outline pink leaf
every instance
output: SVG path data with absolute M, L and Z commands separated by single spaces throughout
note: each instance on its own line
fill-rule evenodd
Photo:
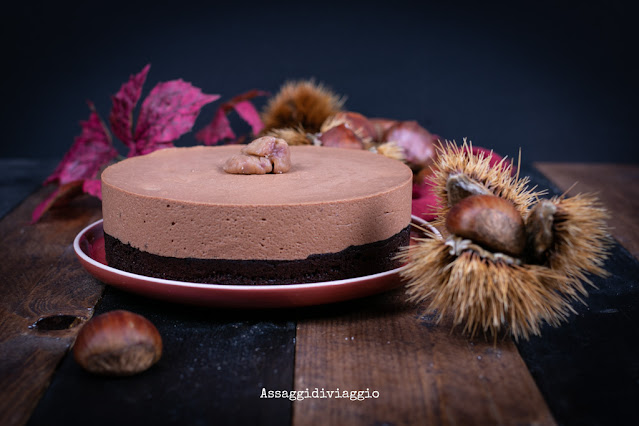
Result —
M 57 204 L 61 204 L 61 202 L 79 193 L 83 182 L 82 180 L 78 180 L 61 185 L 55 191 L 36 207 L 32 213 L 32 217 L 31 222 L 32 224 L 36 222 L 52 207 Z
M 199 131 L 195 136 L 197 140 L 207 145 L 214 145 L 223 140 L 224 139 L 235 139 L 236 135 L 231 128 L 223 106 L 217 110 L 217 111 L 211 123 Z
M 82 191 L 97 198 L 101 200 L 102 199 L 101 190 L 101 179 L 88 179 L 83 181 L 82 186 Z
M 264 126 L 258 112 L 250 101 L 241 101 L 233 107 L 240 116 L 244 120 L 251 126 L 253 134 L 257 136 L 264 127 Z
M 267 92 L 255 89 L 253 89 L 248 91 L 241 94 L 235 96 L 231 99 L 222 105 L 227 113 L 232 109 L 239 103 L 250 100 L 256 97 L 261 96 L 267 96 L 270 94 Z
M 140 98 L 143 86 L 150 68 L 150 63 L 144 67 L 140 73 L 130 76 L 129 81 L 123 84 L 117 94 L 112 97 L 112 107 L 109 119 L 113 132 L 127 147 L 131 148 L 134 146 L 133 131 L 133 112 L 137 103 Z
M 435 194 L 432 186 L 428 182 L 423 184 L 416 184 L 413 186 L 412 215 L 414 215 L 428 221 L 432 221 L 436 216 L 435 212 L 438 206 L 438 199 Z
M 64 184 L 78 180 L 94 178 L 102 167 L 112 159 L 117 156 L 117 152 L 112 146 L 110 136 L 105 126 L 94 109 L 92 104 L 89 105 L 92 110 L 88 120 L 80 123 L 83 132 L 76 138 L 73 144 L 53 173 L 46 179 L 44 183 L 53 183 Z
M 207 95 L 202 93 L 200 89 L 180 79 L 161 83 L 155 86 L 142 104 L 139 118 L 134 136 L 135 144 L 134 148 L 130 151 L 129 156 L 137 155 L 151 152 L 157 149 L 172 146 L 172 142 L 191 129 L 201 109 L 205 105 L 218 99 L 220 95 Z
M 258 113 L 249 101 L 255 97 L 268 95 L 270 93 L 254 89 L 234 97 L 230 100 L 222 104 L 216 112 L 212 121 L 195 135 L 197 140 L 207 145 L 214 145 L 225 139 L 235 139 L 236 137 L 226 116 L 229 112 L 235 109 L 238 113 L 252 128 L 253 134 L 257 135 L 263 129 L 263 124 Z

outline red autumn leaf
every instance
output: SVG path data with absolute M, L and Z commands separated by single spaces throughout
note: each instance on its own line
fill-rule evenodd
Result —
M 101 192 L 101 179 L 88 179 L 83 181 L 82 186 L 82 191 L 87 194 L 94 196 L 101 200 L 102 199 Z
M 172 142 L 191 129 L 201 109 L 205 105 L 218 99 L 220 95 L 207 95 L 202 93 L 200 89 L 180 79 L 161 83 L 155 86 L 142 104 L 139 118 L 134 135 L 135 145 L 128 155 L 132 156 L 146 154 L 161 148 L 173 146 Z
M 230 123 L 222 106 L 220 107 L 215 114 L 211 123 L 199 131 L 195 136 L 197 140 L 207 145 L 214 145 L 223 140 L 224 139 L 235 139 L 236 135 L 231 128 Z
M 221 106 L 227 114 L 233 109 L 234 109 L 237 104 L 242 102 L 247 101 L 259 96 L 267 96 L 270 94 L 267 92 L 255 89 L 253 89 L 243 93 L 235 96 Z
M 236 136 L 231 127 L 226 115 L 234 110 L 251 126 L 253 134 L 257 135 L 263 128 L 263 124 L 256 109 L 249 101 L 258 96 L 265 96 L 270 93 L 254 89 L 236 96 L 222 104 L 215 114 L 212 121 L 195 135 L 197 140 L 207 145 L 214 145 L 225 139 L 235 139 Z
M 92 111 L 88 120 L 80 123 L 82 130 L 81 134 L 76 138 L 73 144 L 53 173 L 45 180 L 44 184 L 53 183 L 64 184 L 79 180 L 94 178 L 102 167 L 111 160 L 117 156 L 117 151 L 112 147 L 110 134 L 96 112 L 92 104 L 89 105 Z
M 264 126 L 258 112 L 250 101 L 243 101 L 236 104 L 234 108 L 239 115 L 243 119 L 251 126 L 253 135 L 257 135 L 264 127 Z
M 413 185 L 412 204 L 412 215 L 419 217 L 427 221 L 431 221 L 435 219 L 436 215 L 435 213 L 438 206 L 438 199 L 431 184 L 427 183 L 417 184 Z
M 133 137 L 133 112 L 137 103 L 140 98 L 143 86 L 150 68 L 150 63 L 144 67 L 140 73 L 131 76 L 128 82 L 124 83 L 118 92 L 111 98 L 113 104 L 109 118 L 112 130 L 115 136 L 119 138 L 129 149 L 133 148 L 135 144 Z
M 32 224 L 36 222 L 52 207 L 57 204 L 62 204 L 62 202 L 67 200 L 80 193 L 83 182 L 82 180 L 78 180 L 66 183 L 60 186 L 40 204 L 36 207 L 32 213 L 32 217 L 31 222 Z

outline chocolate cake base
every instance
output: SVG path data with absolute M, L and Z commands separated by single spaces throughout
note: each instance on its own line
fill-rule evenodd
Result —
M 383 241 L 357 246 L 352 246 L 338 253 L 312 255 L 303 260 L 245 260 L 178 258 L 160 256 L 148 253 L 132 247 L 105 233 L 105 251 L 108 265 L 117 269 L 141 275 L 165 279 L 201 283 L 244 285 L 287 284 L 321 282 L 360 277 L 386 271 L 400 266 L 398 261 L 394 258 L 400 248 L 409 244 L 410 234 L 410 226 L 399 233 Z

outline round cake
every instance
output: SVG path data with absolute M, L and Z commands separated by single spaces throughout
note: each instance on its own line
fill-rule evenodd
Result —
M 226 284 L 284 284 L 329 281 L 373 274 L 397 267 L 395 256 L 400 247 L 408 245 L 411 214 L 412 172 L 404 163 L 368 151 L 309 146 L 290 146 L 291 170 L 281 174 L 246 175 L 230 174 L 223 170 L 225 160 L 241 151 L 240 144 L 213 147 L 169 148 L 119 162 L 107 168 L 102 174 L 102 192 L 106 258 L 109 265 L 118 269 L 147 276 L 192 282 Z

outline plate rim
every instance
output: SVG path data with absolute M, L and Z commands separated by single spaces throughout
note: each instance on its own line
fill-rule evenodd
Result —
M 165 279 L 136 274 L 121 270 L 99 262 L 84 252 L 79 244 L 83 236 L 93 228 L 102 223 L 104 219 L 100 219 L 83 228 L 75 237 L 73 243 L 73 247 L 76 254 L 80 259 L 98 269 L 132 279 L 140 280 L 165 286 L 174 286 L 215 290 L 222 290 L 254 293 L 264 291 L 272 292 L 280 290 L 290 290 L 290 291 L 321 287 L 329 287 L 343 285 L 347 283 L 354 284 L 360 281 L 365 281 L 377 279 L 400 273 L 407 265 L 371 275 L 330 281 L 307 283 L 283 284 L 278 284 L 266 285 L 262 284 L 250 285 L 241 285 L 210 283 L 199 283 Z M 436 235 L 440 236 L 439 232 L 429 222 L 414 215 L 411 215 L 411 226 L 415 222 L 419 225 L 427 227 Z

